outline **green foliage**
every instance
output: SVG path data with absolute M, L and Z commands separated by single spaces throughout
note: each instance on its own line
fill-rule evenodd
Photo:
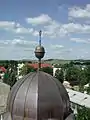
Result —
M 0 60 L 0 66 L 6 67 L 9 63 L 9 61 L 7 60 Z
M 88 94 L 90 95 L 90 83 L 88 83 L 88 87 L 85 87 L 84 89 L 87 93 Z
M 20 76 L 21 74 L 22 76 L 27 74 L 31 72 L 34 72 L 38 69 L 32 68 L 34 67 L 28 66 L 26 63 L 22 68 L 20 72 Z M 42 68 L 39 70 L 47 73 L 53 75 L 53 69 L 49 67 L 45 67 L 43 68 Z
M 79 76 L 80 76 L 79 79 L 79 91 L 82 92 L 87 91 L 88 94 L 90 94 L 90 66 L 87 66 L 85 69 L 80 71 Z M 85 88 L 84 89 L 84 85 L 87 85 L 85 84 L 89 84 L 89 87 Z
M 76 120 L 90 120 L 90 109 L 88 108 L 78 106 L 77 109 L 77 111 Z
M 90 65 L 87 65 L 86 72 L 87 79 L 87 83 L 90 83 Z
M 66 80 L 69 81 L 79 81 L 79 74 L 80 72 L 78 68 L 74 66 L 70 67 L 69 67 L 66 72 Z
M 70 60 L 64 60 L 56 59 L 52 59 L 50 60 L 46 60 L 44 61 L 50 64 L 58 64 L 56 65 L 61 64 L 62 64 L 62 65 L 70 62 Z
M 3 82 L 11 86 L 11 87 L 16 83 L 17 79 L 17 62 L 13 61 L 10 61 L 10 62 L 7 69 L 6 73 L 4 75 Z
M 51 75 L 53 75 L 53 68 L 49 67 L 44 67 L 39 70 L 47 73 Z
M 54 67 L 59 68 L 67 69 L 67 68 L 72 66 L 72 62 L 68 63 L 62 64 L 55 64 Z
M 64 80 L 64 73 L 62 69 L 61 70 L 57 69 L 55 73 L 55 76 L 62 84 Z
M 58 68 L 62 68 L 62 64 L 55 64 L 54 67 Z
M 68 63 L 62 65 L 63 70 L 65 70 L 71 67 L 73 67 L 73 65 L 71 61 L 68 65 Z
M 84 85 L 88 83 L 87 82 L 86 70 L 80 70 L 79 75 L 79 90 L 80 92 L 84 92 Z
M 21 74 L 22 76 L 27 74 L 31 72 L 35 72 L 36 70 L 36 69 L 32 67 L 25 64 L 22 68 L 20 72 L 20 76 Z

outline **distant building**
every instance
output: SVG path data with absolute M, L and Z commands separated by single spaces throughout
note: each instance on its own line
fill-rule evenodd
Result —
M 2 66 L 0 66 L 0 73 L 4 72 L 5 74 L 6 70 L 3 66 Z
M 20 75 L 20 72 L 22 68 L 24 65 L 24 63 L 20 63 L 22 64 L 18 64 L 17 70 L 18 76 L 17 78 L 19 79 L 22 78 L 22 75 Z
M 6 71 L 6 69 L 2 66 L 0 66 L 0 82 L 3 82 L 3 80 L 2 80 L 4 75 Z
M 55 76 L 56 69 L 57 71 L 58 69 L 61 70 L 61 68 L 53 68 L 53 76 Z
M 65 88 L 73 89 L 72 88 L 72 87 L 68 81 L 64 81 L 63 84 Z
M 52 65 L 46 63 L 42 63 L 41 66 L 41 68 L 46 67 L 48 67 L 52 68 Z M 35 64 L 28 64 L 28 66 L 30 66 L 36 69 L 38 68 L 38 63 L 33 63 Z

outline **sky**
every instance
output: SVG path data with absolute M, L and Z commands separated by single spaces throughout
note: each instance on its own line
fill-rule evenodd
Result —
M 45 55 L 44 59 L 65 59 L 69 60 L 74 59 L 90 59 L 90 1 L 88 0 L 36 0 L 0 0 L 0 52 L 1 50 L 0 56 L 0 60 L 10 60 L 31 59 L 36 59 L 34 53 L 35 48 L 38 44 L 39 38 L 39 31 L 42 30 L 42 46 L 44 46 L 46 52 Z

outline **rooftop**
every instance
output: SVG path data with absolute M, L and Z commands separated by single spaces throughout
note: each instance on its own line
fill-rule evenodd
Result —
M 41 68 L 46 67 L 51 67 L 51 68 L 53 67 L 49 64 L 45 63 L 41 63 Z M 29 64 L 27 65 L 33 67 L 37 69 L 38 67 L 38 63 L 33 63 L 35 64 Z

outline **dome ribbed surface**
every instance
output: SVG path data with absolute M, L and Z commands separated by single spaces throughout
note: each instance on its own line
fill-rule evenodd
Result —
M 56 79 L 52 76 L 46 73 L 39 71 L 38 72 L 30 73 L 21 79 L 14 85 L 9 94 L 7 104 L 7 109 L 11 114 L 12 120 L 29 120 L 36 119 L 34 120 L 48 119 L 50 118 L 63 120 L 63 117 L 67 115 L 69 112 L 70 105 L 69 104 L 69 99 L 68 94 L 65 89 L 63 85 Z

